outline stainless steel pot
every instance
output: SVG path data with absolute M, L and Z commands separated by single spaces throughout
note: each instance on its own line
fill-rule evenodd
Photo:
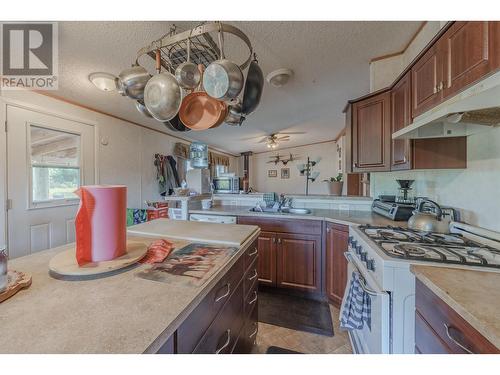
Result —
M 230 100 L 236 98 L 242 90 L 244 85 L 244 78 L 241 70 L 237 64 L 225 58 L 224 53 L 223 31 L 221 27 L 219 30 L 219 42 L 221 54 L 221 58 L 218 60 L 211 63 L 206 69 L 203 76 L 203 86 L 208 95 L 216 99 L 224 101 Z
M 143 101 L 139 100 L 137 100 L 135 104 L 136 107 L 138 111 L 147 117 L 152 118 L 152 116 L 150 112 L 147 109 Z
M 133 99 L 138 100 L 142 100 L 144 97 L 144 90 L 148 81 L 151 77 L 147 70 L 138 64 L 134 64 L 132 67 L 121 72 L 118 77 L 117 87 L 119 92 Z
M 194 89 L 198 86 L 200 82 L 201 76 L 200 72 L 196 64 L 192 63 L 190 59 L 191 41 L 188 37 L 187 46 L 187 61 L 181 64 L 176 68 L 175 73 L 175 77 L 182 88 L 187 89 Z
M 144 102 L 147 109 L 154 118 L 159 121 L 162 122 L 168 121 L 175 117 L 178 112 L 182 102 L 182 94 L 181 89 L 175 77 L 170 72 L 162 72 L 152 77 L 148 82 L 144 90 Z M 161 63 L 159 50 L 157 51 L 156 60 L 157 60 L 156 65 L 157 71 L 160 72 Z
M 226 124 L 235 126 L 237 125 L 241 125 L 245 118 L 241 111 L 242 106 L 239 102 L 231 106 L 229 106 L 228 113 L 224 121 Z
M 450 232 L 450 219 L 443 216 L 442 208 L 435 202 L 428 199 L 422 199 L 418 201 L 417 206 L 412 215 L 408 221 L 408 227 L 411 229 L 429 232 L 441 233 L 446 234 Z M 434 208 L 433 212 L 424 210 L 426 205 L 430 206 Z

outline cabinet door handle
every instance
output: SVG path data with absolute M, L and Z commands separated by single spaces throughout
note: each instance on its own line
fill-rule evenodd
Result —
M 257 278 L 258 274 L 256 269 L 254 269 L 254 274 L 250 277 L 247 279 L 250 281 L 255 280 L 253 279 Z
M 273 238 L 273 243 L 276 243 L 277 242 L 276 238 Z
M 278 244 L 281 244 L 282 240 L 281 242 L 281 238 L 278 238 L 277 240 Z
M 444 322 L 444 326 L 446 330 L 447 337 L 454 343 L 462 349 L 469 354 L 474 354 L 473 352 L 466 347 L 451 336 L 450 330 L 450 326 L 449 326 L 445 323 Z
M 218 302 L 225 298 L 229 295 L 231 289 L 230 284 L 231 283 L 228 283 L 223 287 L 227 288 L 226 292 L 222 295 L 216 298 L 215 301 L 216 302 Z M 223 288 L 219 289 L 220 290 Z
M 257 254 L 258 250 L 259 249 L 255 248 L 254 251 L 248 254 L 249 257 L 252 257 Z
M 232 330 L 228 329 L 226 331 L 227 336 L 227 340 L 226 341 L 222 346 L 223 347 L 218 348 L 215 352 L 215 354 L 220 354 L 221 351 L 225 349 L 225 348 L 229 346 L 230 341 L 231 337 L 231 331 Z
M 444 87 L 444 83 L 441 81 L 438 86 L 438 91 L 442 91 Z
M 255 324 L 256 328 L 255 328 L 254 332 L 249 335 L 249 338 L 253 338 L 258 332 L 258 326 L 256 322 Z
M 248 305 L 250 305 L 256 302 L 258 298 L 257 292 L 255 290 L 254 292 L 254 297 L 250 302 L 249 300 Z

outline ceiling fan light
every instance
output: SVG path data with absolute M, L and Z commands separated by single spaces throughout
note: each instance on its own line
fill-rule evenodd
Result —
M 89 81 L 93 84 L 99 89 L 106 92 L 116 91 L 117 87 L 116 86 L 116 76 L 109 73 L 101 72 L 97 72 L 89 75 L 88 77 Z
M 266 77 L 267 82 L 271 84 L 272 86 L 277 87 L 281 87 L 285 85 L 293 75 L 293 70 L 286 68 L 282 68 L 274 71 L 268 74 Z

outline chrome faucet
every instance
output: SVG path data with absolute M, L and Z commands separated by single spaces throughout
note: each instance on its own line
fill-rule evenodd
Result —
M 284 193 L 280 194 L 280 197 L 278 201 L 278 212 L 281 212 L 283 207 L 289 204 L 291 201 L 289 198 L 285 197 Z

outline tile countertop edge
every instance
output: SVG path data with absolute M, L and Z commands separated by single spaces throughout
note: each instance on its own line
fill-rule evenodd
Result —
M 208 294 L 211 290 L 222 278 L 227 270 L 231 268 L 241 257 L 252 243 L 253 241 L 257 239 L 260 233 L 260 228 L 256 227 L 257 230 L 252 233 L 240 246 L 239 251 L 206 283 L 205 287 L 196 297 L 171 323 L 144 351 L 143 354 L 156 354 L 160 349 L 162 347 L 181 325 L 186 318 L 191 314 L 199 304 Z
M 439 286 L 426 275 L 422 272 L 429 268 L 429 266 L 410 265 L 410 269 L 417 279 L 419 280 L 460 316 L 489 341 L 498 348 L 500 348 L 500 337 L 492 332 L 492 330 L 488 329 L 488 325 L 482 322 L 473 314 L 464 307 L 461 303 L 454 299 L 450 293 Z M 471 272 L 483 272 L 481 271 L 468 271 Z

